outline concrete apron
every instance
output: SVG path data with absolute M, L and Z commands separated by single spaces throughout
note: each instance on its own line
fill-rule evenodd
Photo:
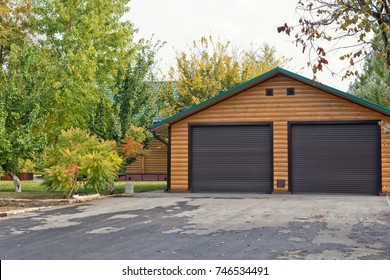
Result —
M 155 193 L 145 193 L 137 196 L 149 198 L 148 202 L 154 205 L 162 198 L 166 198 L 177 204 L 182 203 L 186 206 L 191 206 L 190 211 L 184 208 L 173 216 L 187 219 L 187 223 L 164 232 L 188 235 L 211 235 L 228 231 L 232 232 L 249 231 L 261 228 L 265 232 L 272 229 L 277 229 L 276 234 L 282 236 L 279 245 L 289 248 L 288 243 L 298 243 L 305 244 L 309 248 L 288 251 L 283 258 L 300 258 L 299 254 L 306 252 L 304 259 L 355 259 L 367 257 L 382 252 L 390 259 L 390 196 L 381 197 L 367 196 L 333 195 L 296 195 L 290 196 L 239 194 L 210 194 L 188 193 L 171 193 L 167 194 Z M 310 248 L 315 245 L 329 248 L 319 252 L 310 254 Z M 348 253 L 343 252 L 342 247 L 348 248 Z M 362 243 L 369 245 L 362 247 Z M 170 210 L 166 210 L 168 215 Z

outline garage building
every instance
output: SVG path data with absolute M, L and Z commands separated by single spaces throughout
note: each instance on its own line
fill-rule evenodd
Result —
M 384 127 L 390 123 L 390 110 L 327 86 L 321 84 L 281 68 L 276 68 L 268 72 L 162 121 L 150 127 L 151 132 L 168 132 L 168 189 L 173 192 L 224 192 L 275 193 L 331 193 L 376 195 L 390 191 L 390 134 L 386 133 Z

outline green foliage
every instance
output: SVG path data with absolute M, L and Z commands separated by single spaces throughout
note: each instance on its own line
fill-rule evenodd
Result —
M 33 160 L 27 159 L 19 159 L 19 163 L 20 171 L 23 172 L 34 172 L 32 171 L 36 170 L 37 164 L 32 161 Z
M 31 11 L 31 0 L 17 1 L 1 0 L 0 3 L 0 67 L 7 64 L 10 53 L 13 46 L 22 46 L 28 40 L 28 36 L 31 34 L 32 30 L 29 24 L 30 15 Z
M 90 128 L 96 134 L 106 139 L 117 139 L 116 108 L 111 105 L 112 97 L 116 90 L 117 76 L 118 71 L 122 71 L 133 58 L 134 51 L 139 47 L 133 43 L 133 35 L 135 31 L 130 21 L 123 19 L 128 9 L 129 0 L 78 0 L 72 1 L 42 0 L 33 2 L 33 25 L 37 33 L 38 45 L 41 49 L 46 49 L 55 65 L 50 72 L 50 84 L 54 89 L 48 97 L 48 101 L 50 110 L 46 120 L 42 127 L 51 142 L 55 141 L 61 130 L 76 127 L 84 129 Z M 101 131 L 95 129 L 103 124 Z M 102 106 L 103 110 L 99 111 Z
M 128 137 L 128 133 L 131 127 L 146 127 L 155 121 L 158 115 L 157 96 L 153 88 L 153 82 L 154 76 L 153 74 L 154 60 L 157 50 L 162 46 L 159 42 L 153 45 L 150 41 L 141 41 L 138 45 L 134 58 L 128 65 L 125 71 L 118 69 L 117 82 L 114 90 L 115 94 L 106 95 L 102 95 L 99 102 L 90 118 L 90 123 L 89 128 L 91 132 L 106 140 L 114 140 L 119 143 L 121 139 Z M 139 144 L 145 140 L 140 140 Z
M 280 65 L 286 62 L 285 58 L 277 56 L 275 48 L 265 44 L 259 49 L 243 50 L 241 51 L 233 49 L 229 41 L 224 42 L 220 41 L 215 42 L 212 36 L 207 37 L 203 37 L 198 41 L 193 41 L 193 46 L 186 51 L 177 52 L 176 61 L 176 67 L 172 67 L 169 74 L 169 79 L 176 83 L 167 83 L 161 87 L 161 98 L 163 101 L 162 116 L 165 117 L 208 99 L 223 91 L 227 90 L 249 79 L 259 75 Z
M 100 150 L 99 152 L 95 151 L 91 153 L 87 154 L 82 158 L 80 163 L 81 171 L 85 173 L 85 175 L 88 179 L 87 184 L 101 190 L 106 189 L 109 183 L 116 179 L 117 175 L 119 171 L 119 167 L 121 166 L 122 160 L 115 151 L 109 152 Z
M 154 138 L 153 134 L 146 129 L 142 127 L 138 127 L 131 125 L 125 136 L 121 141 L 119 150 L 121 155 L 124 160 L 124 164 L 123 169 L 128 165 L 135 161 L 137 157 L 143 155 L 145 150 L 149 144 Z
M 124 137 L 131 126 L 145 127 L 155 122 L 157 118 L 159 111 L 157 96 L 154 86 L 154 76 L 153 72 L 155 60 L 155 56 L 157 52 L 163 45 L 159 42 L 154 44 L 150 41 L 141 41 L 135 55 L 134 60 L 130 61 L 125 71 L 119 71 L 118 76 L 118 80 L 116 86 L 116 94 L 114 97 L 115 106 L 119 109 L 119 115 L 121 130 L 121 136 Z
M 73 136 L 60 131 L 76 127 L 89 130 L 102 139 L 120 141 L 126 134 L 131 124 L 139 125 L 153 122 L 157 112 L 154 94 L 149 90 L 151 73 L 155 53 L 158 47 L 147 42 L 133 43 L 134 30 L 132 23 L 124 17 L 129 8 L 129 0 L 76 0 L 72 1 L 52 0 L 39 0 L 37 1 L 0 1 L 0 172 L 16 172 L 25 167 L 26 160 L 33 160 L 38 158 L 47 144 L 53 144 L 52 149 L 59 153 L 47 158 L 47 170 L 51 175 L 51 186 L 60 185 L 64 188 L 77 187 L 75 181 L 80 175 L 88 177 L 88 183 L 99 189 L 113 178 L 119 159 L 112 152 L 114 143 L 94 140 L 73 131 Z M 83 141 L 88 142 L 93 148 L 83 146 Z M 85 158 L 79 159 L 81 151 L 85 152 Z M 97 151 L 93 146 L 101 147 Z M 107 170 L 103 170 L 103 166 L 108 166 Z M 123 77 L 117 73 L 124 73 Z M 46 152 L 50 155 L 50 148 Z
M 99 103 L 96 106 L 95 110 L 91 113 L 89 126 L 89 130 L 100 138 L 107 140 L 114 140 L 117 142 L 119 142 L 122 136 L 120 120 L 119 119 L 119 109 L 108 96 L 101 95 Z
M 68 166 L 66 165 L 55 165 L 45 169 L 45 178 L 44 185 L 47 186 L 47 189 L 52 192 L 54 191 L 61 190 L 67 192 L 68 192 L 73 189 L 76 193 L 77 191 L 78 185 L 74 185 L 75 174 L 69 170 Z
M 126 134 L 126 137 L 129 138 L 133 139 L 135 142 L 144 144 L 146 147 L 154 138 L 153 134 L 148 130 L 143 127 L 138 127 L 133 125 L 132 124 Z
M 375 55 L 384 59 L 386 67 L 390 69 L 390 20 L 389 16 L 390 12 L 390 5 L 389 0 L 299 0 L 297 10 L 300 15 L 299 24 L 296 26 L 285 25 L 278 27 L 278 32 L 284 32 L 289 36 L 296 29 L 294 41 L 297 45 L 301 45 L 304 53 L 307 49 L 314 60 L 308 63 L 312 68 L 314 73 L 328 65 L 326 55 L 333 52 L 341 50 L 345 52 L 340 56 L 340 60 L 345 60 L 352 66 L 361 61 L 374 49 L 378 50 Z M 352 71 L 350 67 L 346 71 L 344 77 L 352 75 L 357 75 L 357 71 Z M 324 41 L 332 42 L 330 49 L 325 50 Z M 372 40 L 373 36 L 380 40 Z
M 83 184 L 92 187 L 98 191 L 107 188 L 109 183 L 115 179 L 120 168 L 122 161 L 116 150 L 116 145 L 115 141 L 105 141 L 98 138 L 94 135 L 90 135 L 86 130 L 76 129 L 63 130 L 59 136 L 57 143 L 46 148 L 45 152 L 44 161 L 46 163 L 44 184 L 50 191 L 61 190 L 68 192 L 76 191 Z
M 365 63 L 363 73 L 356 78 L 353 84 L 350 85 L 349 92 L 359 97 L 380 105 L 385 107 L 390 108 L 390 69 L 387 69 L 385 61 L 376 59 L 376 54 L 373 54 L 369 56 Z
M 118 77 L 118 73 L 124 73 L 127 66 L 143 62 L 140 57 L 134 60 L 136 50 L 141 50 L 145 43 L 134 44 L 133 39 L 134 29 L 130 21 L 123 18 L 129 8 L 129 0 L 77 0 L 73 1 L 51 0 L 29 1 L 0 1 L 0 172 L 19 172 L 26 159 L 38 159 L 47 143 L 55 143 L 62 130 L 77 127 L 89 130 L 103 139 L 119 141 L 124 135 L 121 130 L 119 117 L 120 107 L 113 100 L 123 77 Z M 136 118 L 143 118 L 141 110 Z M 151 64 L 152 58 L 146 64 Z
M 8 68 L 0 68 L 0 169 L 7 172 L 13 172 L 18 173 L 20 170 L 19 161 L 28 159 L 33 160 L 43 149 L 46 144 L 46 139 L 45 135 L 39 128 L 43 121 L 45 114 L 42 110 L 46 105 L 43 95 L 46 94 L 43 90 L 46 86 L 47 80 L 44 69 L 49 69 L 50 65 L 42 56 L 39 50 L 35 46 L 30 47 L 26 46 L 20 49 L 15 45 L 8 58 Z
M 42 44 L 48 45 L 51 49 L 57 53 L 59 58 L 64 58 L 67 63 L 65 65 L 64 74 L 69 74 L 74 78 L 80 73 L 87 81 L 96 80 L 99 85 L 113 86 L 115 82 L 115 74 L 117 70 L 126 65 L 130 55 L 133 50 L 132 37 L 134 33 L 134 29 L 130 21 L 123 19 L 124 15 L 128 12 L 130 0 L 78 0 L 70 1 L 48 0 L 35 1 L 34 14 L 35 18 L 34 23 L 39 34 L 44 36 L 40 37 Z

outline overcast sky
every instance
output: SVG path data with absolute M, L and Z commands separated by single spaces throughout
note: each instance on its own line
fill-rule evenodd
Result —
M 176 0 L 132 0 L 129 18 L 139 30 L 137 38 L 149 38 L 153 35 L 156 40 L 166 41 L 166 45 L 159 51 L 160 67 L 166 70 L 174 63 L 175 49 L 180 51 L 185 49 L 188 44 L 204 35 L 210 35 L 231 41 L 233 45 L 242 48 L 249 48 L 251 43 L 258 47 L 264 42 L 269 43 L 277 48 L 279 54 L 293 59 L 284 67 L 287 69 L 312 79 L 312 74 L 307 67 L 308 55 L 302 54 L 301 49 L 292 44 L 292 39 L 283 33 L 278 34 L 276 28 L 286 22 L 290 24 L 297 23 L 299 18 L 295 11 L 297 0 Z M 341 90 L 347 90 L 351 80 L 341 81 L 341 77 L 334 77 L 328 72 L 318 74 L 318 81 Z M 340 55 L 327 57 L 331 64 L 336 70 L 341 68 L 341 62 L 337 59 Z

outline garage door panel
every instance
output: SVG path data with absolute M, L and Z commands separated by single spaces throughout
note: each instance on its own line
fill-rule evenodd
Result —
M 228 181 L 237 184 L 237 188 L 246 182 L 256 182 L 257 186 L 261 181 L 265 181 L 269 182 L 269 175 L 257 176 L 254 180 L 252 174 L 255 173 L 262 173 L 263 170 L 235 170 L 235 172 L 228 175 L 224 172 L 226 171 L 218 172 L 218 170 L 212 173 L 210 172 L 204 172 L 202 175 L 200 171 L 198 174 L 201 174 L 202 177 L 194 180 L 193 181 L 197 183 L 200 182 L 224 182 Z M 239 189 L 235 190 L 239 192 Z M 211 188 L 213 186 L 208 186 Z
M 377 123 L 343 123 L 299 124 L 295 123 L 290 125 L 290 186 L 293 193 L 350 193 L 377 194 L 380 186 L 380 145 L 379 128 Z
M 210 125 L 206 126 L 198 125 L 191 126 L 191 148 L 190 154 L 191 167 L 190 171 L 191 185 L 192 192 L 247 192 L 270 193 L 272 188 L 272 133 L 270 125 Z

